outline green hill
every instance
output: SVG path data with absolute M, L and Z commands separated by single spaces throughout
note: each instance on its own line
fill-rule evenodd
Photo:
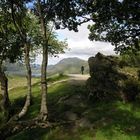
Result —
M 70 74 L 74 73 L 76 74 L 80 73 L 81 67 L 82 66 L 86 67 L 85 68 L 85 73 L 88 73 L 88 65 L 87 61 L 74 57 L 75 58 L 66 58 L 62 60 L 55 65 L 52 65 L 48 67 L 48 73 L 50 74 L 61 73 Z
M 85 73 L 88 73 L 88 65 L 87 61 L 74 57 L 75 58 L 66 58 L 57 63 L 58 64 L 53 65 L 49 65 L 48 68 L 48 75 L 52 75 L 58 73 L 72 74 L 73 73 L 77 74 L 80 73 L 81 67 L 82 66 L 86 67 L 85 68 Z M 20 63 L 13 63 L 15 64 L 6 63 L 6 72 L 9 74 L 20 75 L 24 75 L 26 74 L 26 70 L 24 65 Z M 40 74 L 40 72 L 41 66 L 36 64 L 34 64 L 30 66 L 32 67 L 32 72 L 34 76 L 39 76 Z

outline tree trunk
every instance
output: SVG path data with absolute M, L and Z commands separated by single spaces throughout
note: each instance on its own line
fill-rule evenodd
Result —
M 18 115 L 19 118 L 23 117 L 27 112 L 29 107 L 31 103 L 31 91 L 32 93 L 31 88 L 31 76 L 32 76 L 31 72 L 30 59 L 29 55 L 30 51 L 30 44 L 26 43 L 25 43 L 24 47 L 25 51 L 25 62 L 27 73 L 27 93 L 26 100 L 24 106 L 21 111 Z
M 5 122 L 6 120 L 7 122 L 7 120 L 9 116 L 9 110 L 10 102 L 8 94 L 8 80 L 6 76 L 1 67 L 0 68 L 0 82 L 1 86 L 0 97 L 0 109 L 3 114 Z
M 45 19 L 42 12 L 41 1 L 42 0 L 37 0 L 38 4 L 37 2 L 38 6 L 38 10 L 40 19 L 42 34 L 44 40 L 43 47 L 43 57 L 41 71 L 41 103 L 40 116 L 39 116 L 41 120 L 45 120 L 44 121 L 48 119 L 48 116 L 47 101 L 46 97 L 47 93 L 47 72 L 46 72 L 48 61 L 48 46 L 47 37 L 46 30 Z
M 43 57 L 41 71 L 41 107 L 40 112 L 42 121 L 43 120 L 47 120 L 48 118 L 47 102 L 46 100 L 47 90 L 47 79 L 46 81 L 47 77 L 46 79 L 47 75 L 47 72 L 46 72 L 48 60 L 48 51 L 46 46 L 44 46 L 43 49 Z

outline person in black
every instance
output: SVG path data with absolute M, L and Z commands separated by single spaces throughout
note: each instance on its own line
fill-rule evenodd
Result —
M 83 76 L 84 73 L 84 66 L 81 66 L 81 72 Z

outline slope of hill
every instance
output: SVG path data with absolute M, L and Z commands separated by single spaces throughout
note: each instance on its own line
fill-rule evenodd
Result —
M 12 63 L 6 62 L 4 66 L 5 66 L 5 70 L 7 74 L 21 75 L 25 75 L 26 74 L 26 70 L 25 66 L 21 63 Z
M 49 65 L 48 68 L 48 75 L 52 75 L 57 73 L 72 74 L 74 73 L 77 74 L 81 72 L 81 66 L 84 66 L 85 70 L 85 73 L 88 73 L 88 65 L 87 61 L 74 57 L 75 58 L 66 58 L 58 62 L 57 64 L 53 65 Z M 7 73 L 11 74 L 20 75 L 24 75 L 26 74 L 26 70 L 23 64 L 17 64 L 19 63 L 11 64 L 7 63 L 6 65 L 6 69 Z M 34 76 L 40 76 L 40 70 L 41 66 L 39 65 L 33 64 L 32 66 L 31 64 L 32 70 L 32 72 Z
M 68 74 L 69 72 L 69 74 L 76 73 L 74 74 L 80 73 L 81 67 L 82 66 L 84 66 L 85 70 L 85 73 L 88 73 L 88 65 L 87 61 L 74 57 L 75 58 L 66 58 L 62 60 L 55 65 L 52 65 L 48 67 L 48 72 L 49 74 L 62 73 Z

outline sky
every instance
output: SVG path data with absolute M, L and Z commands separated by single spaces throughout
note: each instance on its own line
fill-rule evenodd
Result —
M 67 39 L 69 49 L 65 51 L 65 54 L 59 54 L 59 57 L 49 57 L 49 62 L 48 64 L 50 65 L 58 63 L 59 61 L 65 58 L 73 57 L 77 57 L 84 60 L 88 60 L 89 57 L 94 56 L 99 52 L 100 52 L 106 55 L 113 55 L 116 53 L 112 50 L 114 50 L 114 45 L 113 47 L 110 43 L 100 42 L 91 41 L 88 39 L 89 31 L 87 28 L 87 25 L 91 24 L 89 23 L 84 23 L 86 24 L 82 24 L 78 29 L 80 30 L 78 32 L 70 31 L 67 29 L 60 30 L 56 30 L 56 32 L 58 35 L 58 39 L 62 40 Z M 42 57 L 39 55 L 36 60 L 37 65 L 38 64 L 41 64 Z

